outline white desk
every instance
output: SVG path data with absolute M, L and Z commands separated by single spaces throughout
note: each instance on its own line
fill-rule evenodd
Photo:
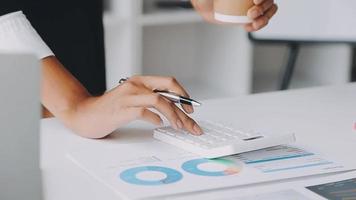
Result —
M 346 160 L 352 153 L 356 153 L 356 132 L 354 128 L 356 121 L 356 84 L 343 85 L 343 86 L 290 91 L 255 95 L 234 99 L 211 100 L 204 102 L 204 106 L 196 111 L 195 117 L 238 124 L 245 128 L 253 127 L 254 129 L 268 131 L 292 131 L 296 133 L 298 142 L 316 147 L 323 153 L 334 155 Z M 152 140 L 151 135 L 153 127 L 145 123 L 139 122 L 134 123 L 103 140 L 92 140 L 80 138 L 63 127 L 57 120 L 51 119 L 41 121 L 41 166 L 43 170 L 43 174 L 46 199 L 54 200 L 71 199 L 118 199 L 112 191 L 92 178 L 66 159 L 66 154 L 75 148 L 90 148 L 110 143 L 119 145 L 125 143 L 141 142 Z M 351 163 L 356 164 L 356 159 L 352 159 Z

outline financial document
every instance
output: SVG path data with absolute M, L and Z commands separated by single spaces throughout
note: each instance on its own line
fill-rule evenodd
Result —
M 329 158 L 313 150 L 304 147 L 288 146 L 279 146 L 222 158 L 216 159 L 205 159 L 166 144 L 156 141 L 155 142 L 131 144 L 105 148 L 73 151 L 68 156 L 73 162 L 92 176 L 108 186 L 122 198 L 132 199 L 136 199 L 167 196 L 177 194 L 230 187 L 241 186 L 250 184 L 280 180 L 313 175 L 344 171 L 354 169 L 350 166 L 344 165 L 333 158 Z M 283 196 L 284 193 L 278 194 Z
M 302 179 L 280 183 L 277 182 L 269 184 L 250 187 L 236 187 L 198 193 L 169 197 L 170 200 L 194 200 L 198 199 L 211 200 L 234 200 L 238 199 L 249 200 L 352 200 L 356 199 L 356 171 L 349 171 L 347 172 L 335 173 L 324 176 L 310 177 L 307 179 Z
M 308 186 L 308 184 L 300 182 L 293 185 L 291 184 L 286 187 L 283 190 L 280 190 L 283 186 L 277 185 L 274 187 L 279 189 L 280 191 L 275 191 L 259 194 L 247 196 L 236 196 L 232 197 L 220 198 L 220 200 L 245 199 L 244 200 L 301 200 L 356 200 L 356 175 L 355 171 L 350 173 L 347 173 L 335 175 L 330 177 L 323 181 L 311 181 L 315 183 Z
M 238 199 L 249 200 L 313 200 L 296 191 L 292 189 L 287 189 L 289 190 L 278 191 L 267 193 L 258 194 L 249 196 L 238 196 L 228 198 L 224 198 L 220 200 L 234 200 Z
M 326 183 L 307 187 L 306 188 L 315 193 L 326 199 L 331 200 L 356 200 L 356 178 L 352 178 L 352 179 L 341 180 L 339 181 Z

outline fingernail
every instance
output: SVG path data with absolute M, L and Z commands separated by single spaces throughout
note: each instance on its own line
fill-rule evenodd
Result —
M 194 130 L 196 134 L 200 135 L 204 133 L 203 132 L 201 128 L 200 129 L 199 125 L 195 124 L 193 128 L 193 130 Z
M 183 127 L 183 125 L 181 121 L 179 120 L 177 120 L 177 125 L 179 129 L 182 129 Z

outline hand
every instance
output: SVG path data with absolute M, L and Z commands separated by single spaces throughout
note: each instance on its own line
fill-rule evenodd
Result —
M 134 120 L 143 120 L 156 125 L 162 125 L 162 121 L 161 117 L 150 109 L 154 109 L 163 115 L 169 121 L 173 128 L 178 129 L 184 129 L 196 135 L 202 134 L 202 131 L 198 124 L 185 113 L 193 113 L 193 107 L 188 105 L 182 105 L 184 112 L 173 103 L 160 95 L 153 92 L 154 89 L 167 90 L 178 94 L 189 98 L 189 96 L 182 86 L 174 78 L 170 77 L 138 76 L 134 76 L 127 81 L 100 97 L 96 97 L 92 100 L 83 104 L 81 110 L 91 110 L 90 114 L 80 111 L 82 120 L 85 121 L 91 116 L 96 118 L 94 126 L 89 125 L 80 127 L 86 127 L 86 130 L 80 130 L 76 132 L 82 132 L 88 135 L 87 131 L 91 131 L 90 135 L 94 135 L 95 138 L 105 136 L 116 129 L 125 125 Z M 98 133 L 102 133 L 104 135 L 95 135 Z M 77 120 L 76 124 L 80 124 Z
M 251 8 L 248 12 L 248 17 L 254 20 L 253 21 L 253 22 L 244 26 L 246 31 L 251 32 L 259 30 L 266 26 L 269 22 L 270 19 L 274 16 L 278 9 L 277 5 L 274 2 L 274 0 L 254 0 L 255 6 Z
M 254 21 L 250 24 L 244 25 L 245 30 L 249 32 L 256 31 L 261 29 L 267 25 L 270 19 L 274 16 L 278 9 L 277 5 L 274 2 L 274 0 L 254 0 L 255 6 L 251 8 L 248 12 L 248 16 Z M 195 8 L 202 16 L 206 21 L 213 23 L 222 24 L 222 22 L 220 22 L 214 19 L 214 1 L 212 0 L 191 0 L 192 3 Z

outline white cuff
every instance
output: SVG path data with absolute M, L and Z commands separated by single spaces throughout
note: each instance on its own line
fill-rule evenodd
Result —
M 16 12 L 0 16 L 0 51 L 15 53 L 28 53 L 36 55 L 38 59 L 41 59 L 50 56 L 54 55 L 50 48 L 48 47 L 36 31 L 32 26 L 26 17 L 21 11 Z

